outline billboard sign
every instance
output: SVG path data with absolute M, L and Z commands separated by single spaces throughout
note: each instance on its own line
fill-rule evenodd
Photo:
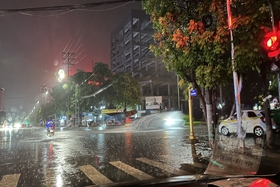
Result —
M 151 97 L 147 97 L 145 98 L 146 102 L 146 109 L 160 109 L 160 105 L 162 102 L 162 96 L 149 96 Z

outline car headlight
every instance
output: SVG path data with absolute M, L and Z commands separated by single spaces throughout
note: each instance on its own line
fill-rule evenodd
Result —
M 167 125 L 171 125 L 175 124 L 175 120 L 171 118 L 168 118 L 164 120 L 166 121 L 165 124 Z
M 21 124 L 19 123 L 15 123 L 14 127 L 15 125 L 15 128 L 20 128 L 21 126 Z

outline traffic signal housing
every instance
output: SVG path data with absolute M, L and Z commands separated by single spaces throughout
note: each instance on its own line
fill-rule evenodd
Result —
M 280 51 L 280 31 L 276 32 L 277 33 L 273 32 L 270 32 L 266 33 L 264 37 L 263 44 L 264 48 L 268 51 L 268 57 L 274 57 L 278 55 L 279 55 Z

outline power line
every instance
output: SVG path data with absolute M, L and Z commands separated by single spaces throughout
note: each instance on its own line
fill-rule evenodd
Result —
M 77 52 L 82 45 L 83 42 L 84 43 L 86 41 L 88 41 L 88 44 L 92 39 L 92 37 L 89 41 L 88 39 L 91 34 L 92 36 L 91 32 L 89 32 L 86 37 L 86 38 L 82 40 L 84 41 L 80 43 L 82 44 L 77 48 L 75 47 L 73 51 Z M 87 44 L 86 44 L 80 52 L 75 58 L 77 58 L 82 52 L 83 50 L 84 52 L 84 49 Z M 88 25 L 88 24 L 91 20 L 93 16 L 93 13 L 92 15 L 88 21 L 87 21 L 86 25 Z M 76 47 L 79 41 L 80 41 L 81 37 L 80 38 L 76 45 Z M 98 18 L 99 20 L 99 17 Z M 84 32 L 83 33 L 84 35 Z
M 81 97 L 81 99 L 86 99 L 87 98 L 94 97 L 98 94 L 102 92 L 113 85 L 115 83 L 121 78 L 119 76 L 119 78 L 108 85 L 104 87 L 93 93 L 92 94 Z
M 127 2 L 121 5 L 115 7 L 104 9 L 95 10 L 87 9 L 78 9 L 76 10 L 89 11 L 93 12 L 108 11 L 113 10 L 124 6 L 132 2 L 135 2 L 133 1 L 129 1 L 131 2 Z
M 83 60 L 94 48 L 92 46 L 89 51 L 88 49 L 88 51 L 83 57 L 79 59 L 76 63 L 77 64 Z M 88 41 L 86 45 L 85 44 L 83 51 L 86 47 L 87 49 L 87 46 L 90 46 L 90 44 L 92 40 L 93 39 L 89 40 Z M 111 12 L 109 12 L 109 14 L 107 14 L 103 22 L 104 24 L 108 18 Z M 98 43 L 98 41 L 96 41 L 94 45 L 97 45 Z M 106 30 L 105 32 L 109 29 L 110 25 Z M 76 59 L 78 56 L 77 54 Z
M 82 45 L 83 44 L 79 45 L 79 47 L 78 45 L 83 36 L 85 32 L 85 29 L 80 36 L 77 42 L 76 41 L 76 45 L 75 45 L 73 50 L 72 51 L 76 52 L 74 53 L 78 52 L 78 51 Z M 93 17 L 94 14 L 93 13 L 85 23 L 85 25 L 88 25 L 91 21 Z M 79 33 L 79 30 L 80 32 L 82 26 L 80 25 L 79 24 L 79 28 L 76 34 L 77 37 Z M 90 32 L 84 41 L 86 41 L 88 37 L 91 33 Z M 81 52 L 80 52 L 75 58 L 79 57 L 77 56 L 81 54 Z M 67 50 L 70 51 L 70 48 Z M 83 48 L 82 52 L 84 50 Z M 78 48 L 76 47 L 78 46 Z M 98 18 L 99 20 L 99 17 Z
M 116 0 L 118 1 L 113 1 L 89 3 L 81 4 L 67 5 L 57 6 L 39 7 L 26 8 L 12 9 L 0 9 L 0 13 L 3 15 L 11 13 L 23 13 L 28 15 L 29 14 L 25 12 L 41 12 L 60 11 L 65 10 L 63 11 L 81 10 L 86 10 L 86 9 L 107 4 L 114 4 L 126 2 L 124 3 L 140 1 L 139 2 L 143 1 L 141 0 Z
M 20 14 L 27 16 L 35 17 L 33 16 L 40 17 L 55 17 L 63 15 L 71 12 L 75 10 L 68 10 L 70 11 L 60 12 L 56 13 L 58 14 L 53 14 L 53 13 L 49 15 L 37 15 L 39 14 L 35 15 L 30 13 L 24 12 L 20 12 Z
M 70 37 L 69 41 L 68 42 L 63 51 L 64 52 L 68 46 L 70 41 L 71 41 L 73 37 Z
M 62 52 L 62 53 L 64 56 L 67 55 L 65 56 L 67 57 L 63 57 L 64 63 L 62 63 L 67 65 L 68 75 L 68 79 L 70 74 L 70 69 L 73 64 L 74 66 L 74 64 L 70 62 L 75 59 L 70 57 L 75 53 L 66 52 Z
M 79 42 L 80 40 L 81 42 L 82 37 L 84 34 L 84 32 L 83 32 L 76 43 L 74 49 L 72 50 L 70 50 L 74 42 L 73 40 L 70 45 L 70 46 L 68 49 L 69 44 L 70 41 L 68 41 L 68 43 L 64 49 L 63 51 L 65 52 L 66 48 L 68 48 L 67 52 L 68 51 L 74 51 L 76 54 L 78 51 L 82 46 L 82 44 L 78 46 Z M 85 44 L 82 50 L 81 50 L 75 58 L 76 60 L 78 56 L 81 55 L 85 48 L 87 48 L 87 46 L 89 46 L 92 40 L 92 37 L 89 41 L 87 38 L 92 34 L 90 33 L 89 33 L 82 43 L 85 41 L 88 41 L 86 45 Z M 126 5 L 132 2 L 136 2 L 134 1 L 127 1 L 123 4 L 115 7 L 99 10 L 89 10 L 92 11 L 106 11 L 116 9 Z M 78 60 L 77 61 L 75 64 L 77 64 L 83 60 L 93 49 L 93 46 L 89 51 Z M 121 1 L 114 1 L 114 3 L 119 3 L 123 1 Z M 88 21 L 89 23 L 92 18 L 93 14 Z M 109 14 L 107 14 L 105 20 L 108 18 Z M 80 28 L 79 28 L 76 35 L 76 37 L 79 32 Z M 110 27 L 110 26 L 105 30 L 107 31 Z M 73 36 L 69 39 L 71 40 L 73 37 Z M 96 42 L 95 44 L 96 46 L 98 42 Z M 106 4 L 107 4 L 107 2 L 103 2 Z M 76 9 L 78 10 L 82 10 L 82 9 Z

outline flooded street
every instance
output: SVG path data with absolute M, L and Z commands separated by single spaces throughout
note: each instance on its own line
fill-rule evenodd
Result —
M 0 134 L 0 180 L 1 178 L 0 186 L 57 186 L 84 186 L 142 180 L 157 178 L 163 178 L 181 175 L 194 174 L 200 170 L 204 170 L 207 166 L 207 158 L 211 157 L 211 152 L 207 147 L 207 137 L 204 125 L 195 127 L 198 133 L 199 143 L 191 144 L 189 140 L 189 129 L 184 127 L 154 130 L 136 130 L 130 127 L 122 126 L 110 126 L 104 129 L 96 127 L 56 128 L 54 136 L 50 138 L 46 136 L 46 131 L 44 127 L 35 127 L 23 129 L 1 129 Z

